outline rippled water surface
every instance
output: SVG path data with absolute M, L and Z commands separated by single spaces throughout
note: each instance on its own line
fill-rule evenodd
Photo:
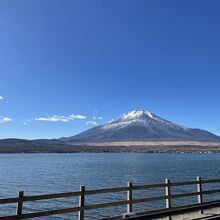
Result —
M 132 153 L 122 154 L 100 153 L 96 154 L 82 153 L 77 154 L 4 154 L 0 155 L 0 198 L 11 197 L 15 197 L 20 190 L 24 191 L 26 195 L 32 195 L 74 191 L 78 191 L 81 184 L 85 185 L 87 189 L 93 189 L 111 187 L 126 186 L 128 181 L 132 181 L 135 184 L 163 183 L 165 178 L 169 178 L 173 181 L 193 180 L 198 176 L 208 179 L 215 178 L 220 178 L 220 155 L 216 154 L 209 155 L 183 154 L 144 154 Z M 30 203 L 25 203 L 24 212 L 30 212 L 49 209 L 78 206 L 78 198 L 70 198 L 68 199 L 58 199 L 49 201 Z M 93 211 L 89 211 L 85 214 L 87 219 L 95 219 L 110 215 L 117 215 L 126 211 L 126 206 L 107 209 L 101 209 Z M 95 196 L 91 196 L 85 201 L 88 203 L 96 203 L 114 201 L 118 199 L 126 199 L 126 193 L 118 193 Z M 133 196 L 137 198 L 155 195 L 164 195 L 164 189 L 159 190 L 138 192 Z M 164 202 L 158 202 L 156 203 L 148 203 L 133 207 L 138 210 L 164 207 Z M 15 205 L 0 205 L 0 215 L 11 214 L 15 214 Z M 75 214 L 67 214 L 62 219 L 74 219 Z M 45 218 L 46 219 L 61 219 L 59 215 Z M 196 189 L 187 187 L 185 190 L 192 191 Z M 184 189 L 174 189 L 174 191 L 182 192 Z M 191 198 L 191 202 L 195 198 Z M 184 201 L 179 202 L 184 204 Z

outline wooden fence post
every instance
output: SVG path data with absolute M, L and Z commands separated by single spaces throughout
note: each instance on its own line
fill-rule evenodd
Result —
M 22 214 L 23 204 L 24 191 L 19 191 L 18 195 L 19 201 L 17 203 L 16 215 L 18 215 L 18 219 L 21 219 L 21 216 L 20 215 Z
M 85 204 L 85 193 L 84 195 L 85 190 L 85 186 L 80 186 L 80 190 L 81 194 L 79 197 L 79 207 L 82 207 L 83 208 Z M 78 213 L 78 220 L 84 220 L 84 210 L 80 210 Z
M 167 198 L 166 199 L 166 208 L 171 208 L 171 196 L 170 183 L 170 179 L 165 179 L 165 183 L 166 185 L 165 189 Z
M 197 197 L 198 202 L 199 204 L 203 203 L 202 188 L 202 184 L 201 177 L 197 177 L 197 183 L 198 181 L 197 186 L 197 191 L 199 194 Z
M 127 211 L 128 213 L 132 212 L 132 182 L 128 182 L 128 186 L 129 188 L 127 192 L 127 199 L 129 203 L 127 205 Z
M 204 203 L 203 202 L 202 187 L 202 182 L 201 177 L 197 177 L 197 179 L 196 179 L 198 183 L 197 184 L 197 192 L 199 193 L 197 197 L 197 200 L 198 204 Z M 200 213 L 203 214 L 203 210 L 201 210 Z

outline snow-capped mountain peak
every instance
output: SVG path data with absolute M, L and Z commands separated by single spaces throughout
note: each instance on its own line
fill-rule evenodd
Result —
M 103 131 L 104 130 L 115 129 L 115 130 L 122 129 L 128 127 L 135 126 L 139 126 L 147 128 L 158 127 L 167 127 L 163 129 L 165 129 L 168 127 L 179 127 L 184 128 L 182 127 L 165 120 L 146 110 L 134 110 L 132 111 L 122 115 L 123 116 L 117 120 L 115 120 L 102 126 Z
M 123 115 L 123 119 L 133 119 L 141 117 L 141 116 L 146 115 L 149 117 L 154 119 L 154 117 L 152 113 L 146 110 L 134 110 L 130 112 L 127 112 L 129 113 Z

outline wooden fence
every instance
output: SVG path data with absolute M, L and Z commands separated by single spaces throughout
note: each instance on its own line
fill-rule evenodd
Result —
M 25 195 L 23 191 L 18 192 L 18 197 L 14 198 L 0 198 L 0 205 L 2 204 L 17 203 L 16 213 L 15 215 L 5 216 L 0 217 L 1 220 L 10 220 L 25 219 L 48 216 L 61 214 L 78 212 L 78 220 L 84 220 L 84 213 L 88 210 L 92 210 L 102 208 L 120 206 L 127 205 L 127 213 L 133 212 L 133 204 L 143 203 L 148 202 L 159 201 L 163 200 L 166 201 L 166 209 L 170 209 L 173 208 L 172 203 L 173 199 L 196 196 L 197 198 L 197 204 L 205 204 L 204 202 L 203 195 L 211 194 L 220 193 L 220 189 L 208 190 L 203 190 L 203 184 L 220 183 L 220 179 L 208 180 L 202 180 L 199 176 L 195 181 L 177 182 L 172 182 L 167 178 L 164 183 L 143 185 L 135 185 L 130 182 L 129 181 L 126 187 L 108 188 L 102 189 L 86 190 L 85 186 L 80 186 L 80 191 L 76 192 L 72 192 L 52 194 L 29 196 Z M 32 201 L 46 200 L 62 198 L 66 198 L 69 197 L 79 197 L 79 206 L 77 207 L 66 208 L 43 211 L 39 211 L 30 213 L 23 213 L 23 207 L 24 203 Z M 111 202 L 95 204 L 86 204 L 86 197 L 90 195 L 102 194 L 109 193 L 115 193 L 117 192 L 127 192 L 127 198 L 123 200 Z M 158 188 L 164 188 L 165 193 L 161 196 L 134 199 L 133 196 L 134 191 L 143 190 L 155 189 Z M 178 194 L 172 194 L 172 187 L 179 186 L 186 186 L 195 185 L 197 189 L 193 192 L 190 192 Z M 119 219 L 120 215 L 116 217 L 110 217 L 104 219 Z

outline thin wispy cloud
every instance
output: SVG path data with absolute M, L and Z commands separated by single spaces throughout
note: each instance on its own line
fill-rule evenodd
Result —
M 0 124 L 8 123 L 13 121 L 14 120 L 8 117 L 0 117 Z
M 112 119 L 107 123 L 110 123 L 114 121 L 114 119 Z
M 27 124 L 32 122 L 32 120 L 28 119 L 27 120 L 23 120 L 23 125 L 27 125 Z
M 97 122 L 95 121 L 89 121 L 85 123 L 88 125 L 97 125 Z
M 103 118 L 104 117 L 98 116 L 93 116 L 93 120 L 102 120 Z
M 68 117 L 71 119 L 86 119 L 86 116 L 81 115 L 77 115 L 73 114 Z
M 2 101 L 6 103 L 7 104 L 9 104 L 9 101 L 5 99 L 6 98 L 0 95 L 0 101 Z
M 55 115 L 43 117 L 36 118 L 33 120 L 40 121 L 56 122 L 67 122 L 72 121 L 76 119 L 86 119 L 86 116 L 82 115 L 78 115 L 72 114 L 68 116 L 59 115 Z

